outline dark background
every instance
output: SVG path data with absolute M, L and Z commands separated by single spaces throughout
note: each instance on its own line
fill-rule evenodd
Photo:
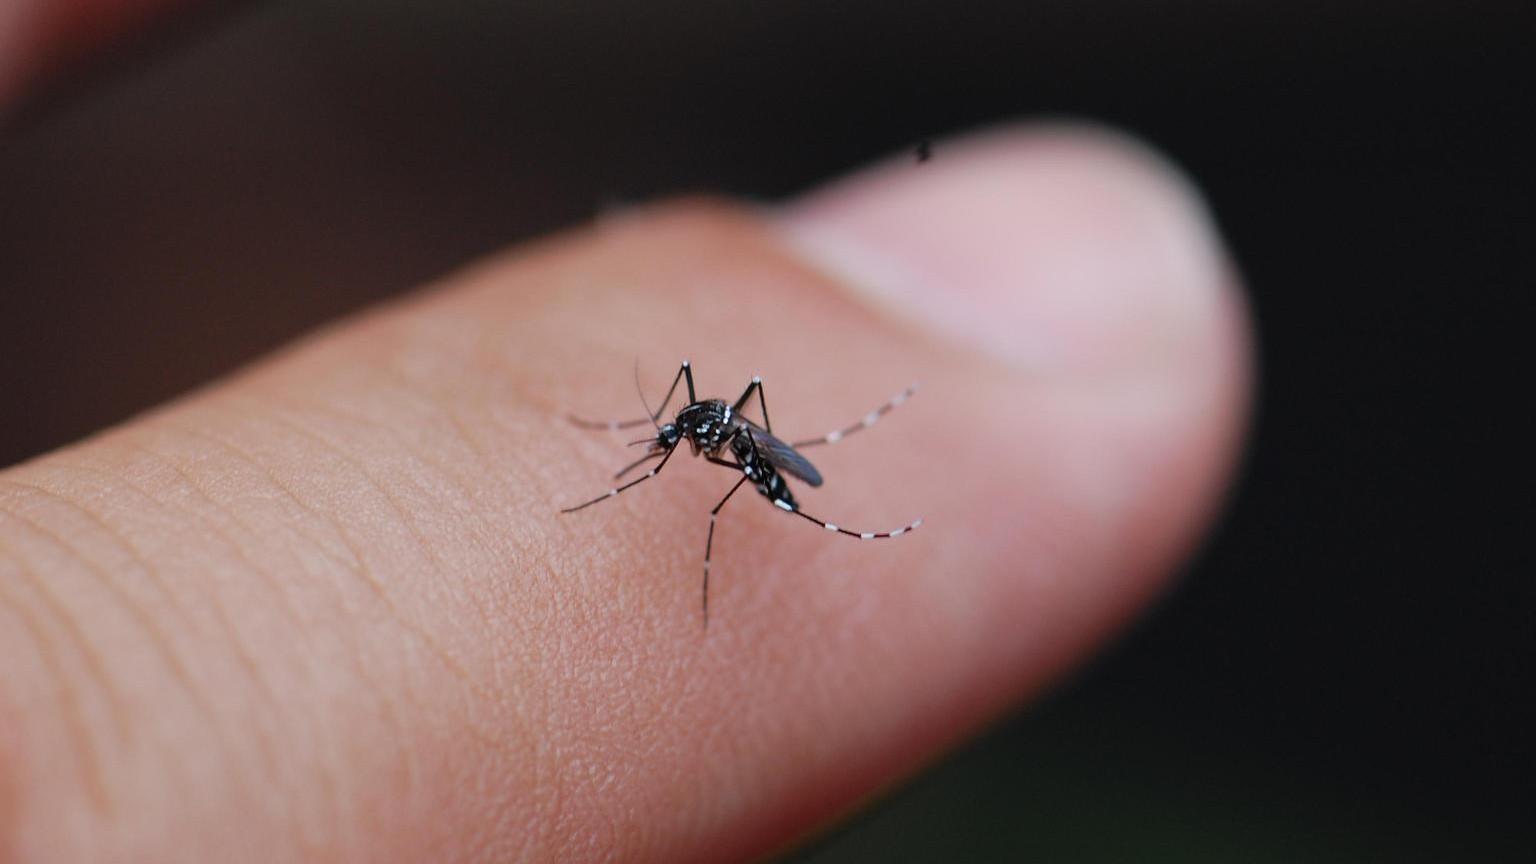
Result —
M 928 137 L 1008 118 L 1049 115 L 1103 120 L 1145 137 L 1182 165 L 1205 191 L 1249 284 L 1261 345 L 1261 395 L 1246 468 L 1223 523 L 1175 593 L 1085 673 L 798 857 L 802 861 L 1518 861 L 1536 849 L 1536 703 L 1531 694 L 1536 621 L 1529 472 L 1516 470 L 1532 442 L 1513 418 L 1532 390 L 1518 375 L 1536 282 L 1536 137 L 1523 124 L 1536 106 L 1536 18 L 1526 4 L 1339 2 L 779 2 L 287 2 L 207 8 L 53 87 L 12 119 L 0 145 L 0 465 L 56 446 L 213 377 L 322 321 L 435 276 L 474 256 L 626 202 L 703 189 L 772 199 Z

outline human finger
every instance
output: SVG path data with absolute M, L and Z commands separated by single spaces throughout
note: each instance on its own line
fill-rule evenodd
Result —
M 1148 599 L 1211 514 L 1241 430 L 1246 379 L 1242 311 L 1208 222 L 1177 177 L 1141 150 L 1101 134 L 1058 129 L 1005 132 L 940 146 L 930 163 L 881 169 L 771 215 L 703 202 L 642 209 L 475 266 L 412 298 L 329 328 L 243 374 L 76 446 L 6 472 L 0 485 L 0 551 L 16 576 L 0 603 L 18 622 L 8 656 L 37 658 L 4 685 L 24 721 L 25 746 L 0 751 L 16 770 L 20 848 L 162 855 L 391 858 L 687 860 L 761 855 L 906 772 L 1064 670 Z M 862 534 L 925 519 L 921 530 L 871 542 L 823 531 L 744 489 L 722 509 L 713 538 L 709 627 L 698 605 L 709 513 L 738 476 L 680 451 L 658 475 L 576 514 L 557 512 L 613 487 L 607 475 L 634 454 L 616 437 L 571 428 L 566 413 L 635 415 L 631 363 L 655 395 L 687 356 L 702 396 L 735 397 L 754 373 L 764 381 L 775 434 L 791 440 L 841 427 L 916 377 L 923 389 L 878 425 L 834 445 L 808 449 L 827 485 L 797 493 L 804 511 Z

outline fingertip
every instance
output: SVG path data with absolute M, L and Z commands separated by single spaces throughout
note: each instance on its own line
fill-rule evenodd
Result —
M 1194 186 L 1163 157 L 1128 136 L 1095 125 L 1054 123 L 1004 126 L 937 144 L 931 161 L 915 166 L 908 156 L 891 160 L 827 185 L 788 204 L 779 214 L 779 225 L 802 254 L 879 306 L 919 322 L 936 334 L 1025 370 L 1077 374 L 1145 366 L 1151 356 L 1210 324 L 1232 279 L 1212 222 Z

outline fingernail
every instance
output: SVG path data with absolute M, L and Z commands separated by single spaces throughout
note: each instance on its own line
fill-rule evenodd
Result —
M 1143 147 L 1112 133 L 1079 126 L 1011 127 L 934 144 L 926 161 L 907 155 L 833 183 L 789 203 L 776 214 L 792 245 L 814 264 L 892 312 L 918 321 L 942 336 L 1031 371 L 1084 373 L 1140 366 L 1178 352 L 1183 337 L 1206 332 L 1228 278 L 1225 261 L 1205 209 L 1182 176 Z

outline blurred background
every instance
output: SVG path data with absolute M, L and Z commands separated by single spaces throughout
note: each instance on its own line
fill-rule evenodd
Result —
M 324 321 L 423 282 L 483 253 L 626 203 L 699 190 L 772 200 L 926 139 L 943 160 L 945 134 L 1012 117 L 1076 117 L 1118 125 L 1161 148 L 1200 184 L 1249 284 L 1261 346 L 1261 391 L 1248 460 L 1223 522 L 1170 597 L 1078 677 L 789 859 L 795 861 L 1526 861 L 1536 846 L 1535 570 L 1530 549 L 1529 437 L 1514 417 L 1533 389 L 1516 371 L 1528 345 L 1536 277 L 1536 136 L 1528 126 L 1536 92 L 1536 11 L 1528 3 L 1276 2 L 815 2 L 279 0 L 197 7 L 58 75 L 6 119 L 0 154 L 0 465 L 45 451 L 206 381 Z

